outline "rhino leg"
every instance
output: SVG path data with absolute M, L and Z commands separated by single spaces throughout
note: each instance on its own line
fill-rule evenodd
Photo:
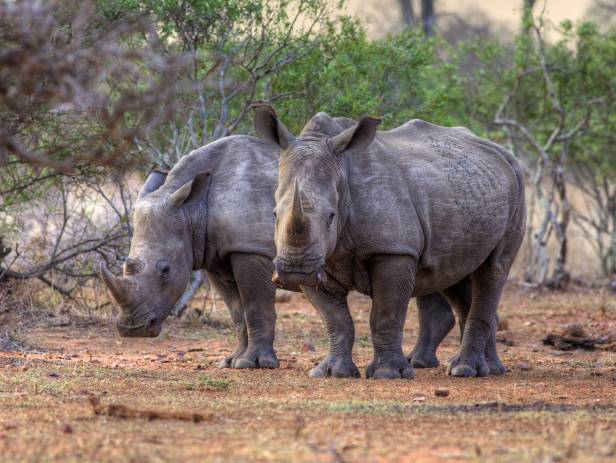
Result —
M 455 285 L 446 289 L 443 293 L 456 310 L 458 317 L 460 328 L 460 338 L 462 339 L 466 322 L 472 303 L 472 284 L 469 276 Z M 506 369 L 501 362 L 497 354 L 496 335 L 496 328 L 498 321 L 498 315 L 496 315 L 484 352 L 485 358 L 491 375 L 499 375 L 505 373 Z
M 414 368 L 431 368 L 438 367 L 440 363 L 436 355 L 436 350 L 442 341 L 455 325 L 455 318 L 453 315 L 451 306 L 445 297 L 438 293 L 434 293 L 429 295 L 417 297 L 418 312 L 419 320 L 419 333 L 417 343 L 408 358 Z
M 346 294 L 335 294 L 318 287 L 302 286 L 302 291 L 318 311 L 325 323 L 329 339 L 329 352 L 326 358 L 313 368 L 309 373 L 310 377 L 360 378 L 360 374 L 352 358 L 352 350 L 354 342 L 354 327 L 347 303 Z
M 409 301 L 413 290 L 416 265 L 416 260 L 409 256 L 380 255 L 373 257 L 370 268 L 373 304 L 370 317 L 370 322 L 374 352 L 374 359 L 367 369 L 366 374 L 367 378 L 383 379 L 406 378 L 413 378 L 415 374 L 413 368 L 402 351 L 402 335 Z
M 232 354 L 222 359 L 218 366 L 221 368 L 231 368 L 235 360 L 246 350 L 248 343 L 248 336 L 244 313 L 238 289 L 232 276 L 224 274 L 208 272 L 208 278 L 213 287 L 222 298 L 230 313 L 231 318 L 238 341 L 237 346 Z
M 442 292 L 456 312 L 458 319 L 460 334 L 460 341 L 462 341 L 465 326 L 472 303 L 472 286 L 470 277 L 467 277 L 454 285 L 446 289 Z
M 231 256 L 231 264 L 244 312 L 245 321 L 247 329 L 248 344 L 245 351 L 236 358 L 232 366 L 236 368 L 277 368 L 278 364 L 277 356 L 273 347 L 275 332 L 276 313 L 275 308 L 275 287 L 271 280 L 274 267 L 270 259 L 264 256 L 244 253 L 238 253 Z
M 493 252 L 490 256 L 470 277 L 472 299 L 468 316 L 465 324 L 460 351 L 451 361 L 448 368 L 448 374 L 455 376 L 487 376 L 491 374 L 501 374 L 506 371 L 497 354 L 496 344 L 497 307 L 513 258 L 509 259 L 507 254 L 503 255 L 502 243 Z

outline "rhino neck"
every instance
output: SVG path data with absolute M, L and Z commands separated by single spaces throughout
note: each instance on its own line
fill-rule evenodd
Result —
M 205 212 L 202 213 L 192 214 L 187 218 L 191 235 L 193 261 L 192 270 L 194 271 L 202 269 L 205 264 L 205 257 L 207 233 L 207 217 Z

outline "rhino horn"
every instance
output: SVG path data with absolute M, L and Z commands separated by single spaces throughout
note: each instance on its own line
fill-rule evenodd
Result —
M 108 268 L 106 262 L 101 262 L 100 269 L 100 273 L 103 280 L 118 303 L 125 300 L 125 298 L 127 291 L 127 281 L 123 278 L 118 277 L 114 276 Z
M 304 227 L 304 212 L 301 199 L 301 189 L 299 185 L 297 178 L 295 180 L 293 194 L 292 198 L 291 213 L 288 232 L 289 231 L 290 235 L 296 238 L 300 237 L 303 233 Z
M 292 199 L 292 217 L 294 221 L 301 222 L 303 219 L 304 212 L 301 200 L 301 191 L 298 180 L 299 179 L 295 178 L 294 189 Z

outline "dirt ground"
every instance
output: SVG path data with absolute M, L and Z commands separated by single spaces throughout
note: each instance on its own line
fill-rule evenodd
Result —
M 234 347 L 225 307 L 219 306 L 206 323 L 196 319 L 170 320 L 159 339 L 120 339 L 109 322 L 44 317 L 21 328 L 20 335 L 28 349 L 0 353 L 0 461 L 204 461 L 401 462 L 472 461 L 499 462 L 616 461 L 616 353 L 602 350 L 561 352 L 540 342 L 545 333 L 579 321 L 591 335 L 602 336 L 616 333 L 616 297 L 611 293 L 587 290 L 567 293 L 537 293 L 510 286 L 499 311 L 510 327 L 498 349 L 510 372 L 500 377 L 466 379 L 447 377 L 444 364 L 458 346 L 458 331 L 452 332 L 439 350 L 440 368 L 417 371 L 416 379 L 387 381 L 368 380 L 310 379 L 306 373 L 327 351 L 322 321 L 300 294 L 278 305 L 277 350 L 281 364 L 279 370 L 256 371 L 217 369 L 218 361 Z M 141 410 L 198 413 L 203 419 L 198 423 L 173 419 L 120 418 L 92 412 L 88 397 L 98 396 L 102 406 L 119 404 Z M 363 372 L 372 355 L 368 324 L 370 300 L 355 294 L 350 301 L 357 331 L 354 359 Z M 406 324 L 405 347 L 409 352 L 417 334 L 417 313 L 412 305 Z M 435 389 L 447 388 L 448 397 L 436 397 Z M 17 321 L 4 317 L 4 326 Z

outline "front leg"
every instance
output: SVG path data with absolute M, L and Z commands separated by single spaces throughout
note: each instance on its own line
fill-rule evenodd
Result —
M 373 304 L 370 317 L 370 322 L 374 352 L 374 359 L 367 369 L 366 374 L 368 378 L 382 379 L 405 378 L 413 378 L 415 374 L 413 368 L 402 351 L 402 339 L 405 320 L 410 298 L 413 292 L 416 266 L 416 260 L 409 256 L 380 255 L 372 258 L 370 272 Z
M 271 280 L 271 276 L 274 269 L 273 264 L 269 258 L 260 255 L 244 253 L 238 253 L 231 256 L 231 265 L 243 308 L 247 332 L 248 344 L 245 351 L 235 359 L 233 366 L 237 368 L 277 368 L 278 364 L 276 353 L 273 346 L 274 341 L 276 316 L 275 307 L 275 294 L 276 290 Z
M 329 339 L 329 355 L 309 372 L 310 377 L 318 377 L 359 378 L 360 374 L 352 358 L 352 350 L 354 342 L 354 325 L 348 307 L 345 294 L 327 292 L 324 288 L 302 286 L 302 291 L 319 312 L 326 326 Z
M 208 272 L 208 279 L 211 285 L 222 298 L 229 311 L 237 339 L 237 345 L 234 352 L 222 359 L 219 364 L 219 368 L 229 368 L 233 367 L 237 358 L 246 351 L 248 344 L 248 336 L 243 307 L 240 298 L 238 289 L 232 276 L 227 274 Z

